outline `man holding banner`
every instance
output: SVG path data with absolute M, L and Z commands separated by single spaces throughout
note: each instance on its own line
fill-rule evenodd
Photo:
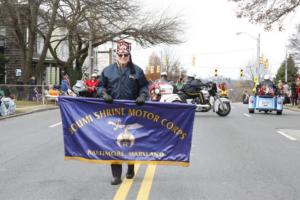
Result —
M 128 163 L 128 169 L 126 174 L 126 178 L 131 179 L 135 176 L 134 164 L 174 165 L 185 166 L 189 166 L 192 137 L 192 132 L 196 106 L 192 104 L 150 102 L 144 103 L 147 97 L 148 91 L 148 83 L 145 77 L 142 69 L 132 63 L 130 55 L 130 44 L 124 41 L 119 41 L 117 48 L 118 55 L 117 62 L 105 68 L 102 73 L 101 85 L 101 90 L 98 90 L 98 94 L 103 97 L 104 101 L 94 98 L 59 96 L 59 100 L 58 104 L 60 108 L 63 127 L 64 140 L 65 160 L 77 160 L 90 163 L 96 163 L 111 164 L 113 178 L 111 182 L 112 185 L 117 185 L 121 183 L 122 167 L 122 163 Z
M 101 85 L 102 89 L 102 94 L 98 94 L 108 103 L 112 103 L 114 99 L 135 100 L 137 105 L 143 105 L 147 97 L 148 91 L 148 82 L 145 77 L 143 70 L 132 62 L 132 58 L 130 53 L 131 49 L 131 44 L 123 40 L 119 40 L 117 44 L 117 49 L 116 51 L 117 55 L 116 59 L 116 63 L 110 65 L 103 70 L 102 75 Z M 116 185 L 121 183 L 122 165 L 120 164 L 111 164 L 113 178 L 111 182 L 112 185 Z M 134 165 L 128 165 L 128 169 L 127 171 L 126 178 L 131 179 L 134 177 Z

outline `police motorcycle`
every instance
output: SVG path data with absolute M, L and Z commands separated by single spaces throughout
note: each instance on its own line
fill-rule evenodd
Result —
M 218 91 L 216 83 L 210 82 L 209 82 L 205 84 L 201 84 L 200 88 L 195 92 L 191 93 L 184 90 L 185 89 L 182 90 L 178 93 L 181 98 L 183 102 L 195 104 L 196 106 L 196 112 L 207 112 L 211 110 L 216 113 L 220 116 L 224 117 L 228 115 L 230 113 L 231 109 L 230 100 L 227 98 L 221 97 L 219 92 Z
M 182 101 L 178 94 L 176 94 L 176 86 L 173 85 L 169 82 L 162 80 L 156 80 L 158 81 L 154 81 L 149 87 L 150 99 L 151 101 L 164 102 L 171 103 L 173 102 L 182 103 Z
M 87 96 L 88 89 L 86 85 L 83 80 L 77 80 L 75 84 L 73 85 L 72 90 L 72 91 L 75 95 L 81 97 L 79 96 L 83 97 Z

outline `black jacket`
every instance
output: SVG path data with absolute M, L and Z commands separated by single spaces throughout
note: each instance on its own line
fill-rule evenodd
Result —
M 148 92 L 148 82 L 145 77 L 143 70 L 139 66 L 133 65 L 134 69 L 130 69 L 130 67 L 123 68 L 117 67 L 119 66 L 115 63 L 106 67 L 103 71 L 101 77 L 101 81 L 99 86 L 103 88 L 101 90 L 112 96 L 113 99 L 120 99 L 135 100 L 138 96 L 143 95 L 147 98 Z

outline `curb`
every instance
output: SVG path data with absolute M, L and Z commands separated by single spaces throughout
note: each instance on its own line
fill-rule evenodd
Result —
M 51 108 L 46 108 L 38 109 L 27 112 L 15 114 L 3 117 L 0 117 L 0 120 L 3 120 L 15 117 L 26 115 L 34 113 L 41 112 L 45 111 L 58 109 L 60 107 L 49 107 Z
M 284 109 L 290 110 L 298 112 L 300 112 L 300 108 L 287 106 L 284 106 Z

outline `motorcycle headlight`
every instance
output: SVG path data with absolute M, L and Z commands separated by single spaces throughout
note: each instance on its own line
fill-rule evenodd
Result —
M 155 89 L 155 94 L 160 94 L 160 89 L 158 88 Z

